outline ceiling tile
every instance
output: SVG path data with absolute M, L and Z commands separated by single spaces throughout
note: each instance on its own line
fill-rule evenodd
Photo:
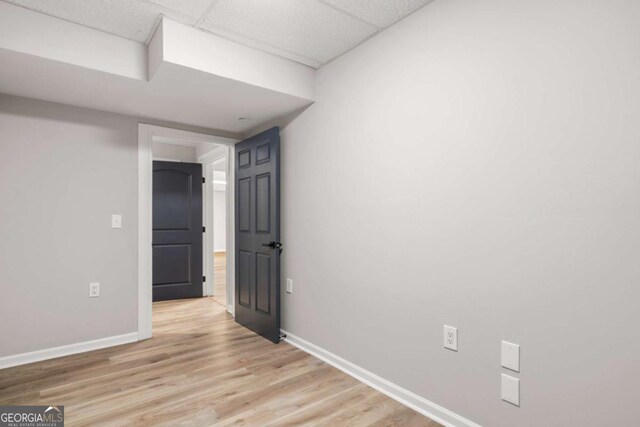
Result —
M 276 55 L 308 66 L 314 68 L 319 68 L 324 62 L 298 54 L 263 42 L 259 40 L 252 39 L 229 30 L 221 28 L 210 26 L 206 31 L 224 38 L 264 52 Z
M 159 14 L 164 14 L 169 17 L 180 22 L 194 24 L 195 20 L 146 1 L 135 0 L 6 0 L 7 2 L 46 14 L 110 33 L 129 39 L 144 42 L 148 37 Z
M 163 7 L 171 11 L 187 16 L 196 20 L 200 19 L 211 4 L 213 0 L 148 0 L 150 2 Z
M 389 26 L 433 0 L 318 0 L 324 3 L 329 4 L 358 17 L 381 28 L 385 28 Z
M 254 40 L 281 50 L 291 52 L 324 63 L 349 50 L 377 31 L 375 28 L 351 17 L 315 0 L 219 0 L 200 26 L 215 33 L 224 30 L 231 34 Z
M 200 28 L 233 41 L 316 68 L 348 51 L 379 31 L 431 1 L 427 0 L 3 0 L 10 3 L 136 41 L 143 42 L 147 41 L 159 14 L 184 24 L 195 25 L 200 22 Z

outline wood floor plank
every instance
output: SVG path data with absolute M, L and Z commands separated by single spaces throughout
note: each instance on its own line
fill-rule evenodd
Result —
M 417 413 L 409 408 L 403 408 L 396 411 L 392 414 L 370 425 L 373 427 L 434 427 L 439 426 L 439 424 Z
M 274 344 L 238 325 L 222 306 L 210 298 L 153 303 L 153 339 L 7 369 L 0 370 L 0 404 L 29 405 L 65 405 L 66 426 L 297 426 L 302 425 L 325 426 L 423 426 L 434 427 L 438 424 L 361 383 L 340 371 L 286 343 Z
M 226 252 L 216 252 L 213 254 L 214 260 L 214 290 L 213 299 L 224 307 L 227 303 L 226 298 L 227 289 L 226 291 L 226 258 L 227 260 Z
M 404 408 L 401 404 L 372 389 L 370 389 L 370 396 L 366 399 L 355 405 L 351 405 L 342 411 L 334 413 L 333 417 L 325 420 L 317 424 L 318 427 L 331 427 L 335 425 L 346 426 L 357 426 L 370 425 L 394 413 L 399 409 Z

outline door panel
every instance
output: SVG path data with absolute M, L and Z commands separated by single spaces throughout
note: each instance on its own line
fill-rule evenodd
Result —
M 169 244 L 167 245 L 154 245 L 153 249 L 154 271 L 154 277 L 158 278 L 154 280 L 154 284 L 159 285 L 163 285 L 175 283 L 186 283 L 190 282 L 191 276 L 191 266 L 190 245 L 186 244 Z
M 279 129 L 276 127 L 246 140 L 236 145 L 236 271 L 236 301 L 235 314 L 237 322 L 270 340 L 277 343 L 280 338 L 280 219 L 279 213 L 280 203 L 279 187 L 280 183 L 279 168 Z
M 201 164 L 153 161 L 153 301 L 198 297 L 202 297 L 202 168 Z
M 270 300 L 271 278 L 270 272 L 271 254 L 257 253 L 256 258 L 256 310 L 268 315 L 270 312 Z
M 242 232 L 250 232 L 250 220 L 251 198 L 251 177 L 242 179 L 238 181 L 238 199 L 237 214 L 239 230 Z
M 153 180 L 153 188 L 157 190 L 154 194 L 153 201 L 153 226 L 154 230 L 189 230 L 190 226 L 191 210 L 190 198 L 192 195 L 191 183 L 192 175 L 183 171 L 168 169 L 161 169 L 155 170 L 154 167 Z
M 256 233 L 270 233 L 270 199 L 271 201 L 270 193 L 271 187 L 270 178 L 270 174 L 264 174 L 256 177 Z
M 251 252 L 242 250 L 240 250 L 237 257 L 238 261 L 238 278 L 237 282 L 238 286 L 238 296 L 237 300 L 243 307 L 251 308 L 251 293 L 250 289 L 251 261 Z

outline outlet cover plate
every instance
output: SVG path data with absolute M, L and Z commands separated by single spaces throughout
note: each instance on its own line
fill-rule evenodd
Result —
M 111 220 L 111 224 L 112 228 L 117 229 L 122 228 L 122 215 L 118 214 L 112 214 Z
M 91 298 L 100 296 L 100 283 L 98 282 L 93 282 L 89 284 L 89 297 Z
M 507 369 L 511 370 L 515 372 L 520 372 L 520 346 L 506 341 L 501 341 L 501 366 Z
M 520 405 L 520 387 L 520 381 L 519 379 L 505 374 L 501 374 L 501 396 L 502 400 L 512 404 L 519 407 Z
M 454 351 L 458 351 L 458 341 L 457 328 L 452 326 L 444 325 L 444 347 Z

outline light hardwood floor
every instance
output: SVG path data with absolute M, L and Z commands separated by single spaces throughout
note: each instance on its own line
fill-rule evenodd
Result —
M 214 258 L 214 293 L 213 297 L 215 301 L 221 304 L 226 307 L 226 296 L 227 292 L 226 285 L 226 252 L 215 252 L 213 256 Z
M 286 343 L 273 344 L 238 325 L 224 308 L 209 298 L 154 303 L 153 338 L 149 340 L 12 368 L 0 370 L 0 405 L 65 405 L 66 426 L 127 426 L 131 425 L 202 426 L 214 425 L 279 426 L 438 426 L 440 425 L 407 408 L 336 369 Z

